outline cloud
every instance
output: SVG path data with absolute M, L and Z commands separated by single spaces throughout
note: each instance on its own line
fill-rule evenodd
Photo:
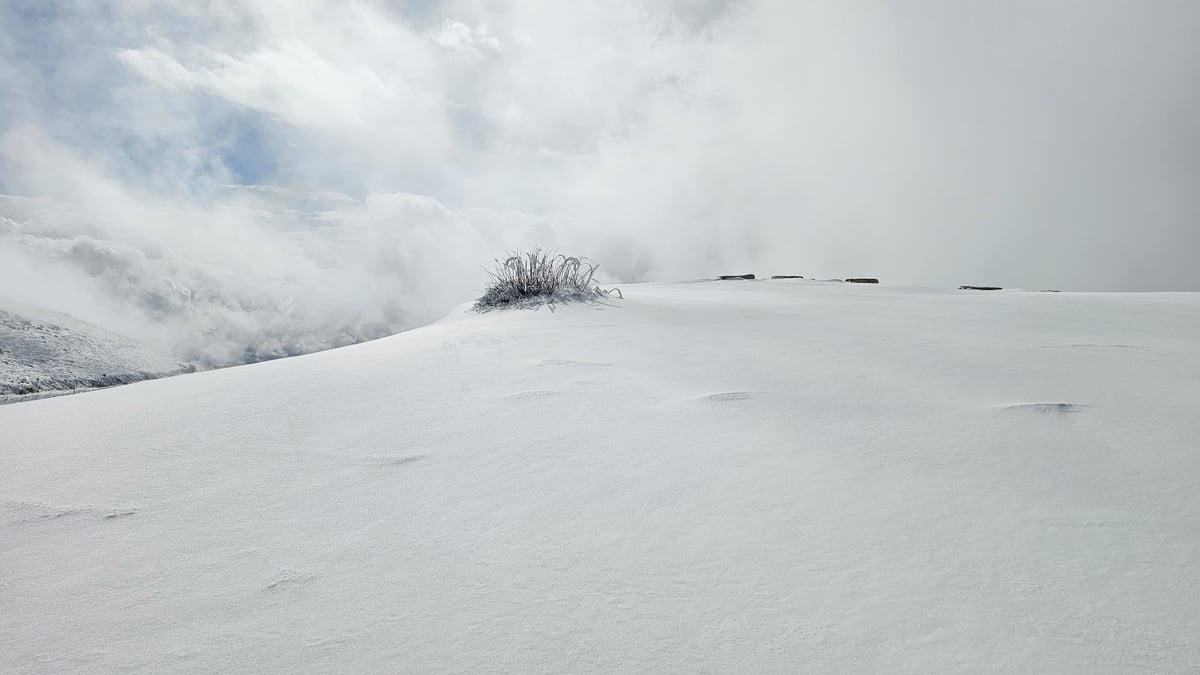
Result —
M 488 53 L 500 52 L 501 48 L 499 40 L 490 34 L 485 25 L 473 28 L 460 22 L 447 20 L 435 34 L 435 41 L 441 46 L 460 51 L 477 58 L 485 58 Z
M 1190 259 L 1200 247 L 1200 89 L 1200 7 L 1182 0 L 1137 7 L 1115 0 L 982 4 L 927 0 L 906 4 L 854 2 L 580 0 L 572 3 L 423 0 L 9 3 L 0 12 L 0 156 L 0 191 L 27 199 L 0 199 L 0 250 L 9 262 L 0 273 L 6 291 L 40 279 L 37 301 L 155 340 L 206 363 L 269 357 L 352 342 L 420 324 L 469 299 L 482 281 L 481 265 L 508 248 L 539 243 L 593 256 L 618 280 L 691 278 L 731 269 L 833 276 L 867 274 L 898 283 L 953 285 L 965 282 L 1090 289 L 1200 289 L 1200 269 Z

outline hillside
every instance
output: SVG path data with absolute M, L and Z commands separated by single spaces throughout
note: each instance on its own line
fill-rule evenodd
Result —
M 90 672 L 1188 672 L 1200 662 L 1200 294 L 1101 294 L 943 291 L 785 281 L 625 285 L 624 298 L 606 304 L 478 315 L 459 310 L 437 324 L 388 338 L 320 353 L 0 408 L 0 672 Z
M 0 297 L 0 404 L 77 392 L 160 377 L 190 370 L 180 361 L 128 338 L 69 316 Z

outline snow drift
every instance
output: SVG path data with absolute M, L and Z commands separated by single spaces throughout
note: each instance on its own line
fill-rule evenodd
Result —
M 12 672 L 114 671 L 565 672 L 1185 672 L 1200 664 L 1200 494 L 1194 489 L 1200 474 L 1200 297 L 1189 294 L 966 293 L 818 283 L 798 280 L 626 286 L 624 301 L 544 311 L 469 313 L 465 307 L 437 324 L 379 341 L 298 357 L 0 408 L 1 670 Z

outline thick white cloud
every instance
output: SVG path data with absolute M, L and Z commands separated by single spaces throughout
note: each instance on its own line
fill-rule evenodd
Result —
M 15 3 L 0 9 L 0 125 L 0 189 L 52 201 L 30 210 L 28 201 L 4 200 L 10 221 L 0 229 L 1 281 L 8 290 L 37 268 L 39 302 L 75 306 L 209 362 L 306 350 L 382 334 L 424 321 L 467 299 L 483 280 L 479 266 L 508 248 L 539 243 L 591 255 L 619 279 L 696 277 L 725 270 L 879 276 L 898 283 L 953 284 L 968 282 L 1103 289 L 1200 288 L 1200 192 L 1200 44 L 1200 6 L 1184 0 L 1002 3 L 744 0 L 604 0 L 504 2 L 485 0 Z M 275 191 L 224 188 L 246 181 L 277 186 Z

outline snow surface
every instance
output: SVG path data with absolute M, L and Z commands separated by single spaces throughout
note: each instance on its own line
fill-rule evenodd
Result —
M 146 345 L 73 317 L 16 301 L 0 296 L 0 404 L 90 390 L 176 374 L 190 369 L 181 360 L 159 352 Z
M 1197 672 L 1200 655 L 1200 298 L 1194 294 L 1099 294 L 941 291 L 783 281 L 624 286 L 624 301 L 537 311 L 465 313 L 399 336 L 318 354 L 0 407 L 0 672 Z

